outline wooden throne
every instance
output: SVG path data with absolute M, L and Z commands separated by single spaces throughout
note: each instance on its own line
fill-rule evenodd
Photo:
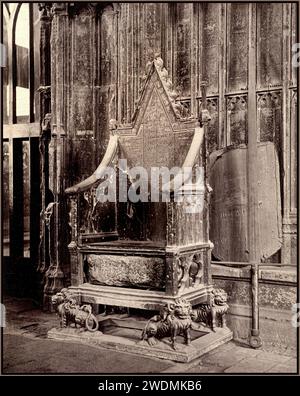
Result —
M 78 184 L 67 189 L 70 205 L 70 224 L 72 231 L 72 239 L 69 245 L 71 261 L 71 289 L 82 302 L 127 307 L 156 310 L 180 297 L 186 299 L 193 305 L 209 301 L 212 289 L 210 259 L 212 246 L 208 234 L 208 205 L 209 187 L 207 183 L 206 161 L 207 157 L 203 125 L 198 119 L 186 116 L 186 110 L 176 99 L 177 95 L 172 88 L 172 84 L 161 58 L 157 57 L 153 62 L 149 62 L 137 106 L 130 125 L 112 125 L 110 137 L 106 152 L 101 163 L 92 175 Z M 192 181 L 176 189 L 174 180 L 169 185 L 171 190 L 169 202 L 118 202 L 120 172 L 128 171 L 119 167 L 119 159 L 126 159 L 128 167 L 141 166 L 149 172 L 152 167 L 191 167 L 195 170 L 200 168 L 204 170 L 204 177 L 200 186 Z M 114 167 L 116 174 L 115 202 L 99 202 L 98 197 L 99 188 L 108 165 Z M 129 189 L 134 181 L 128 177 L 127 181 Z

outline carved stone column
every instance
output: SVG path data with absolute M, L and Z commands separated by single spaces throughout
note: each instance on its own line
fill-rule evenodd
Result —
M 66 251 L 67 218 L 63 196 L 64 186 L 64 182 L 63 178 L 65 166 L 65 131 L 64 127 L 65 121 L 66 87 L 67 85 L 66 76 L 68 68 L 68 60 L 66 54 L 66 47 L 68 44 L 68 19 L 67 4 L 63 3 L 53 3 L 51 10 L 52 16 L 51 49 L 51 117 L 52 121 L 51 130 L 51 139 L 49 145 L 49 189 L 53 197 L 53 202 L 50 203 L 51 207 L 51 212 L 48 219 L 49 235 L 49 258 L 50 264 L 45 274 L 44 297 L 44 309 L 51 309 L 51 296 L 58 292 L 64 285 L 65 275 L 63 269 L 68 259 L 68 254 Z
M 40 95 L 40 139 L 39 143 L 40 159 L 40 179 L 41 203 L 40 226 L 40 240 L 37 272 L 40 276 L 41 294 L 44 286 L 45 278 L 45 273 L 49 265 L 49 234 L 46 222 L 46 215 L 48 204 L 53 201 L 49 188 L 49 176 L 48 153 L 48 148 L 51 135 L 51 75 L 50 52 L 51 22 L 52 22 L 51 9 L 51 3 L 39 3 L 40 19 L 40 85 L 38 90 Z

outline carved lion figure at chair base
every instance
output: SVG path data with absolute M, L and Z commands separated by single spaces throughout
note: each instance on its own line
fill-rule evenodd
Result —
M 89 305 L 85 305 L 79 306 L 76 302 L 75 298 L 67 289 L 63 289 L 52 297 L 52 304 L 56 307 L 57 313 L 60 318 L 60 323 L 61 327 L 67 327 L 74 322 L 75 328 L 79 327 L 84 328 L 89 331 L 94 332 L 98 330 L 99 326 L 98 322 L 96 318 L 92 313 L 92 307 Z
M 191 341 L 190 331 L 192 324 L 191 314 L 192 312 L 192 307 L 190 303 L 183 299 L 177 299 L 174 303 L 168 304 L 163 309 L 160 314 L 153 317 L 148 321 L 142 333 L 142 339 L 147 341 L 150 346 L 156 345 L 157 341 L 165 337 L 171 337 L 172 348 L 176 351 L 176 337 L 179 335 L 183 335 L 186 345 L 190 345 Z
M 218 327 L 226 328 L 226 314 L 229 307 L 227 303 L 227 293 L 223 289 L 217 288 L 212 290 L 212 294 L 211 295 L 212 299 L 211 304 L 207 303 L 205 304 L 201 304 L 192 311 L 191 317 L 194 322 L 201 322 L 210 327 L 214 332 L 217 326 Z

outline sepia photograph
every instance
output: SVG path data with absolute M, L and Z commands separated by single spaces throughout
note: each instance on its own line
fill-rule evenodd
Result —
M 107 2 L 1 2 L 1 161 L 1 285 L 2 375 L 98 374 L 96 391 L 115 391 L 126 394 L 142 391 L 201 391 L 208 376 L 257 375 L 299 375 L 298 349 L 300 318 L 298 271 L 298 82 L 300 59 L 298 2 L 195 1 Z M 109 375 L 158 375 L 136 384 L 124 376 L 116 382 Z M 176 375 L 185 375 L 189 380 L 177 380 Z

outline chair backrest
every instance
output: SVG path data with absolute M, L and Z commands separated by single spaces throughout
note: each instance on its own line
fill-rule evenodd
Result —
M 120 153 L 120 158 L 127 159 L 129 166 L 142 166 L 149 172 L 151 167 L 159 167 L 164 166 L 171 169 L 173 166 L 181 167 L 186 157 L 192 141 L 197 120 L 187 117 L 187 109 L 175 100 L 177 96 L 176 92 L 172 89 L 171 81 L 165 68 L 162 67 L 162 60 L 159 58 L 152 62 L 146 75 L 145 80 L 132 122 L 131 126 L 122 126 L 118 128 Z

